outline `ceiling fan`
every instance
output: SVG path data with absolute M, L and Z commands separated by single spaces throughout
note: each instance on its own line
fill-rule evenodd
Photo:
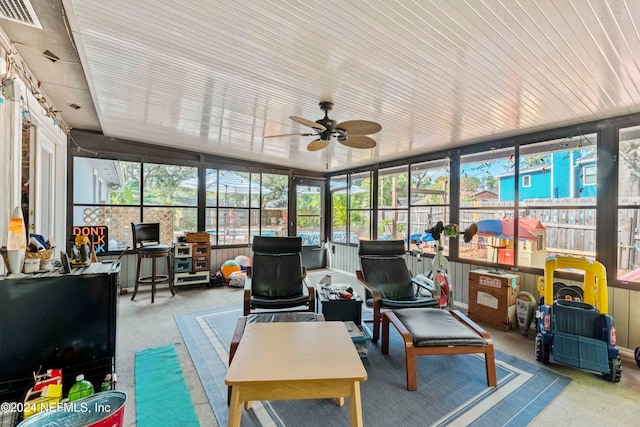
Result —
M 377 142 L 368 136 L 379 132 L 382 128 L 380 124 L 374 122 L 362 120 L 352 120 L 338 123 L 328 117 L 328 112 L 332 110 L 333 106 L 332 102 L 324 101 L 319 103 L 320 109 L 325 112 L 324 118 L 314 121 L 290 115 L 290 119 L 297 123 L 312 128 L 314 132 L 298 133 L 267 136 L 263 138 L 272 138 L 288 136 L 316 136 L 317 138 L 309 143 L 306 148 L 310 151 L 318 151 L 328 146 L 333 136 L 342 144 L 351 148 L 366 149 L 374 148 Z

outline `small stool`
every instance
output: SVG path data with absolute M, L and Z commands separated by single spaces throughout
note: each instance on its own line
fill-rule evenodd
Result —
M 151 284 L 151 303 L 154 303 L 154 299 L 156 288 L 156 284 L 161 283 L 168 282 L 171 294 L 175 295 L 172 278 L 171 249 L 168 245 L 159 244 L 159 223 L 140 223 L 136 224 L 132 223 L 133 242 L 137 253 L 137 265 L 135 285 L 133 294 L 130 300 L 134 300 L 137 293 L 139 284 Z M 151 259 L 152 265 L 152 270 L 151 275 L 143 276 L 140 275 L 141 265 L 143 259 Z M 157 260 L 164 257 L 167 261 L 167 274 L 161 275 L 157 274 Z M 145 244 L 145 242 L 155 242 L 152 244 Z
M 384 312 L 382 316 L 382 337 L 381 354 L 388 354 L 389 348 L 389 322 L 393 324 L 404 340 L 407 390 L 412 391 L 417 390 L 417 378 L 416 357 L 424 355 L 442 355 L 484 353 L 485 358 L 487 386 L 497 386 L 495 361 L 493 344 L 488 333 L 458 310 L 448 310 L 436 308 L 408 308 L 400 310 Z
M 257 313 L 239 317 L 232 338 L 229 351 L 229 366 L 232 361 L 245 329 L 247 323 L 287 322 L 325 321 L 324 316 L 325 315 L 306 312 L 279 312 L 275 313 Z M 228 404 L 230 403 L 231 393 L 231 387 L 228 387 Z

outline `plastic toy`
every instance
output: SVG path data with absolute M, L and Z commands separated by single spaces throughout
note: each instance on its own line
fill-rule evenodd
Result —
M 469 242 L 477 232 L 477 226 L 473 222 L 468 228 L 461 232 L 457 224 L 450 224 L 445 226 L 441 220 L 435 226 L 429 229 L 425 230 L 425 234 L 414 242 L 419 248 L 421 244 L 428 244 L 432 241 L 434 242 L 435 255 L 432 261 L 431 270 L 426 274 L 416 275 L 416 279 L 424 283 L 433 297 L 438 298 L 440 308 L 444 307 L 453 308 L 453 290 L 449 283 L 448 273 L 450 269 L 450 265 L 448 260 L 442 252 L 442 237 L 458 238 L 462 235 L 465 242 Z M 422 250 L 412 251 L 413 256 L 418 256 L 418 261 L 421 261 Z
M 35 382 L 33 387 L 27 391 L 24 401 L 24 406 L 23 417 L 26 419 L 37 413 L 47 410 L 53 405 L 54 407 L 61 400 L 63 391 L 62 388 L 62 369 L 50 369 L 41 375 L 34 372 L 34 378 Z M 0 416 L 0 421 L 3 419 Z
M 91 262 L 90 258 L 91 254 L 90 247 L 91 243 L 87 236 L 79 234 L 75 236 L 75 245 L 73 249 L 74 257 L 71 261 L 71 265 L 75 267 L 84 267 L 88 266 Z
M 225 280 L 229 280 L 232 273 L 237 271 L 241 271 L 241 267 L 236 261 L 232 260 L 228 260 L 223 263 L 220 270 Z
M 616 343 L 614 319 L 608 315 L 608 300 L 606 270 L 602 263 L 582 258 L 555 256 L 546 258 L 544 276 L 538 280 L 538 290 L 542 296 L 536 314 L 536 359 L 543 364 L 548 364 L 552 353 L 555 362 L 599 373 L 606 379 L 612 382 L 619 382 L 621 378 L 621 361 Z M 584 280 L 582 288 L 565 286 L 561 283 L 553 281 L 554 272 L 558 269 L 584 270 Z
M 516 316 L 520 331 L 524 335 L 528 337 L 528 332 L 532 323 L 536 307 L 536 298 L 530 293 L 525 291 L 521 291 L 516 298 Z
M 247 257 L 249 256 L 240 255 L 235 257 L 234 261 L 238 263 L 243 271 L 246 271 L 247 267 L 252 265 L 251 264 L 251 258 Z

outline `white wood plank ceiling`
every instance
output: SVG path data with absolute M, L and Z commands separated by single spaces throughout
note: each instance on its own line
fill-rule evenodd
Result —
M 189 1 L 159 0 L 63 0 L 104 134 L 110 136 L 311 170 L 334 171 L 459 146 L 490 139 L 640 111 L 640 0 L 418 0 L 414 1 L 358 0 L 211 0 Z M 334 140 L 328 148 L 314 153 L 305 149 L 313 137 L 262 138 L 269 135 L 304 132 L 310 129 L 288 119 L 292 115 L 315 121 L 324 117 L 317 104 L 324 99 L 336 103 L 329 116 L 339 122 L 356 119 L 380 122 L 383 131 L 371 136 L 377 141 L 377 148 L 362 150 L 345 147 Z

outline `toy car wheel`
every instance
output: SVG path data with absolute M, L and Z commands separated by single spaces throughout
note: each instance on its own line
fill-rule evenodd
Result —
M 621 366 L 621 359 L 619 355 L 615 358 L 609 360 L 610 372 L 602 375 L 604 378 L 611 382 L 618 383 L 621 379 L 621 375 L 622 371 Z
M 551 346 L 548 344 L 544 344 L 542 340 L 542 336 L 537 333 L 535 343 L 536 341 L 536 360 L 544 364 L 548 364 L 551 350 Z
M 637 366 L 640 367 L 640 347 L 639 347 L 635 349 L 634 355 Z

